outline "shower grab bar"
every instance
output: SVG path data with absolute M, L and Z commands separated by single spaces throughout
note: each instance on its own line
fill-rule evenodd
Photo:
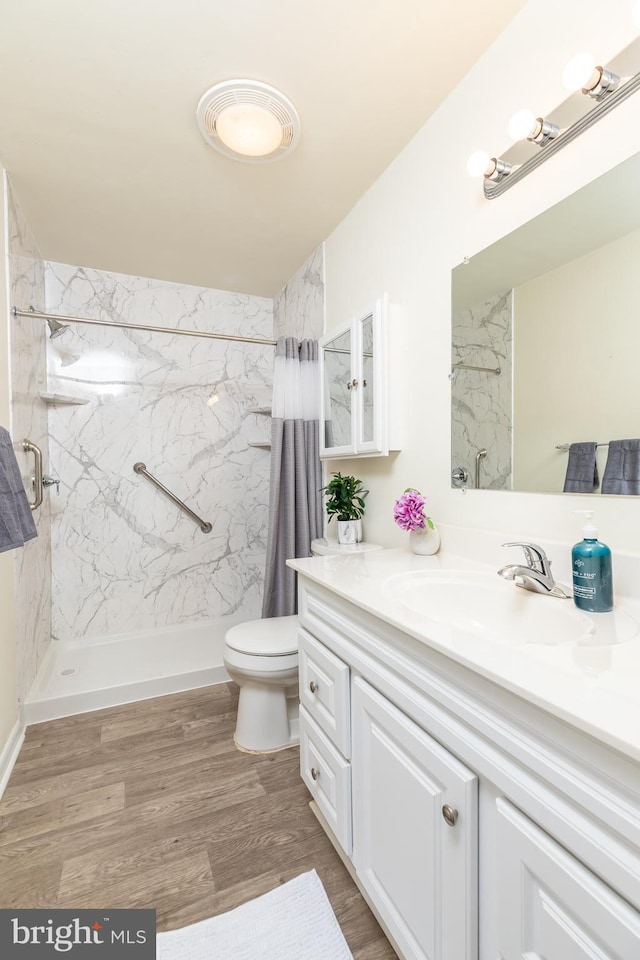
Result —
M 475 459 L 475 488 L 480 490 L 480 461 L 487 456 L 487 449 L 482 449 L 477 452 Z
M 195 522 L 199 525 L 200 529 L 205 533 L 210 533 L 212 529 L 211 523 L 205 521 L 194 512 L 146 469 L 146 465 L 142 462 L 137 462 L 132 466 L 135 473 L 144 476 L 170 499 L 175 504 Z
M 28 440 L 23 440 L 22 447 L 25 452 L 32 452 L 34 455 L 34 473 L 32 476 L 32 484 L 34 491 L 34 501 L 29 503 L 31 511 L 34 511 L 42 505 L 43 499 L 43 462 L 41 449 L 35 444 Z

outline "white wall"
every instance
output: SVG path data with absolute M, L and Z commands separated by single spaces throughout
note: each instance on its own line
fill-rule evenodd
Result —
M 15 633 L 15 613 L 13 551 L 0 553 L 0 758 L 9 741 L 18 717 Z M 7 218 L 4 169 L 0 166 L 0 349 L 0 424 L 9 430 L 10 424 L 9 328 L 7 285 Z M 0 779 L 3 772 L 0 765 Z
M 636 321 L 640 300 L 640 229 L 516 288 L 516 313 L 514 419 L 514 488 L 556 492 L 562 490 L 568 460 L 567 453 L 555 450 L 557 444 L 594 440 L 601 443 L 640 435 L 638 365 L 640 354 L 640 325 Z M 601 481 L 607 452 L 607 446 L 597 449 Z
M 428 495 L 430 512 L 437 521 L 503 531 L 530 537 L 575 541 L 580 527 L 571 511 L 584 505 L 584 497 L 481 491 L 460 492 L 450 490 L 450 439 L 451 271 L 454 266 L 640 150 L 640 95 L 636 95 L 498 200 L 485 201 L 480 183 L 466 175 L 468 154 L 481 146 L 498 155 L 508 148 L 507 122 L 514 111 L 527 105 L 544 116 L 565 98 L 560 78 L 565 63 L 575 52 L 592 48 L 600 63 L 609 61 L 635 37 L 628 0 L 612 0 L 605 6 L 594 0 L 558 4 L 552 0 L 531 0 L 421 131 L 356 206 L 325 243 L 328 329 L 338 325 L 384 290 L 401 309 L 407 329 L 406 376 L 410 391 L 407 440 L 401 453 L 385 459 L 330 463 L 330 469 L 344 469 L 363 478 L 371 491 L 365 520 L 367 539 L 390 545 L 404 544 L 407 536 L 392 524 L 392 501 L 409 485 Z M 614 549 L 640 551 L 640 502 L 609 497 L 598 504 L 598 522 L 603 537 Z

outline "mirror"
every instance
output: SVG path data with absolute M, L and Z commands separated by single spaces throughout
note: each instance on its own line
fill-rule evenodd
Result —
M 640 322 L 640 158 L 638 154 L 454 269 L 452 276 L 452 473 L 459 467 L 468 473 L 467 487 L 559 493 L 563 491 L 570 443 L 595 441 L 599 478 L 603 477 L 609 441 L 640 437 Z
M 374 392 L 375 388 L 374 375 L 374 317 L 370 314 L 360 321 L 361 327 L 362 370 L 363 374 L 361 394 L 362 401 L 361 442 L 370 443 L 375 440 L 374 407 Z
M 325 426 L 325 448 L 349 446 L 352 441 L 350 380 L 351 374 L 351 330 L 347 329 L 325 343 L 323 347 L 323 362 L 325 382 L 324 390 L 325 404 L 324 418 Z

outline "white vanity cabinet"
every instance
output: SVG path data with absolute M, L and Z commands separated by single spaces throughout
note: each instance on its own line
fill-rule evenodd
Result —
M 353 863 L 362 884 L 405 958 L 431 960 L 460 957 L 469 960 L 476 957 L 477 867 L 477 780 L 473 773 L 365 681 L 356 676 L 353 683 L 353 747 L 352 770 L 353 817 Z
M 305 576 L 299 568 L 301 770 L 330 836 L 402 960 L 638 960 L 640 954 L 640 773 L 635 762 L 454 661 Z
M 369 308 L 321 340 L 320 365 L 321 401 L 320 458 L 365 457 L 387 455 L 389 451 L 389 362 L 387 332 L 387 308 L 386 297 L 381 297 Z

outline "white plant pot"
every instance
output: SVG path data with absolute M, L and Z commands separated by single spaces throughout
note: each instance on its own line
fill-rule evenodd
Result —
M 437 528 L 431 529 L 428 525 L 423 529 L 417 529 L 409 533 L 411 551 L 417 555 L 428 556 L 437 553 L 440 547 L 440 535 Z
M 355 544 L 362 541 L 362 520 L 357 520 L 341 521 L 337 519 L 337 538 L 339 544 Z

